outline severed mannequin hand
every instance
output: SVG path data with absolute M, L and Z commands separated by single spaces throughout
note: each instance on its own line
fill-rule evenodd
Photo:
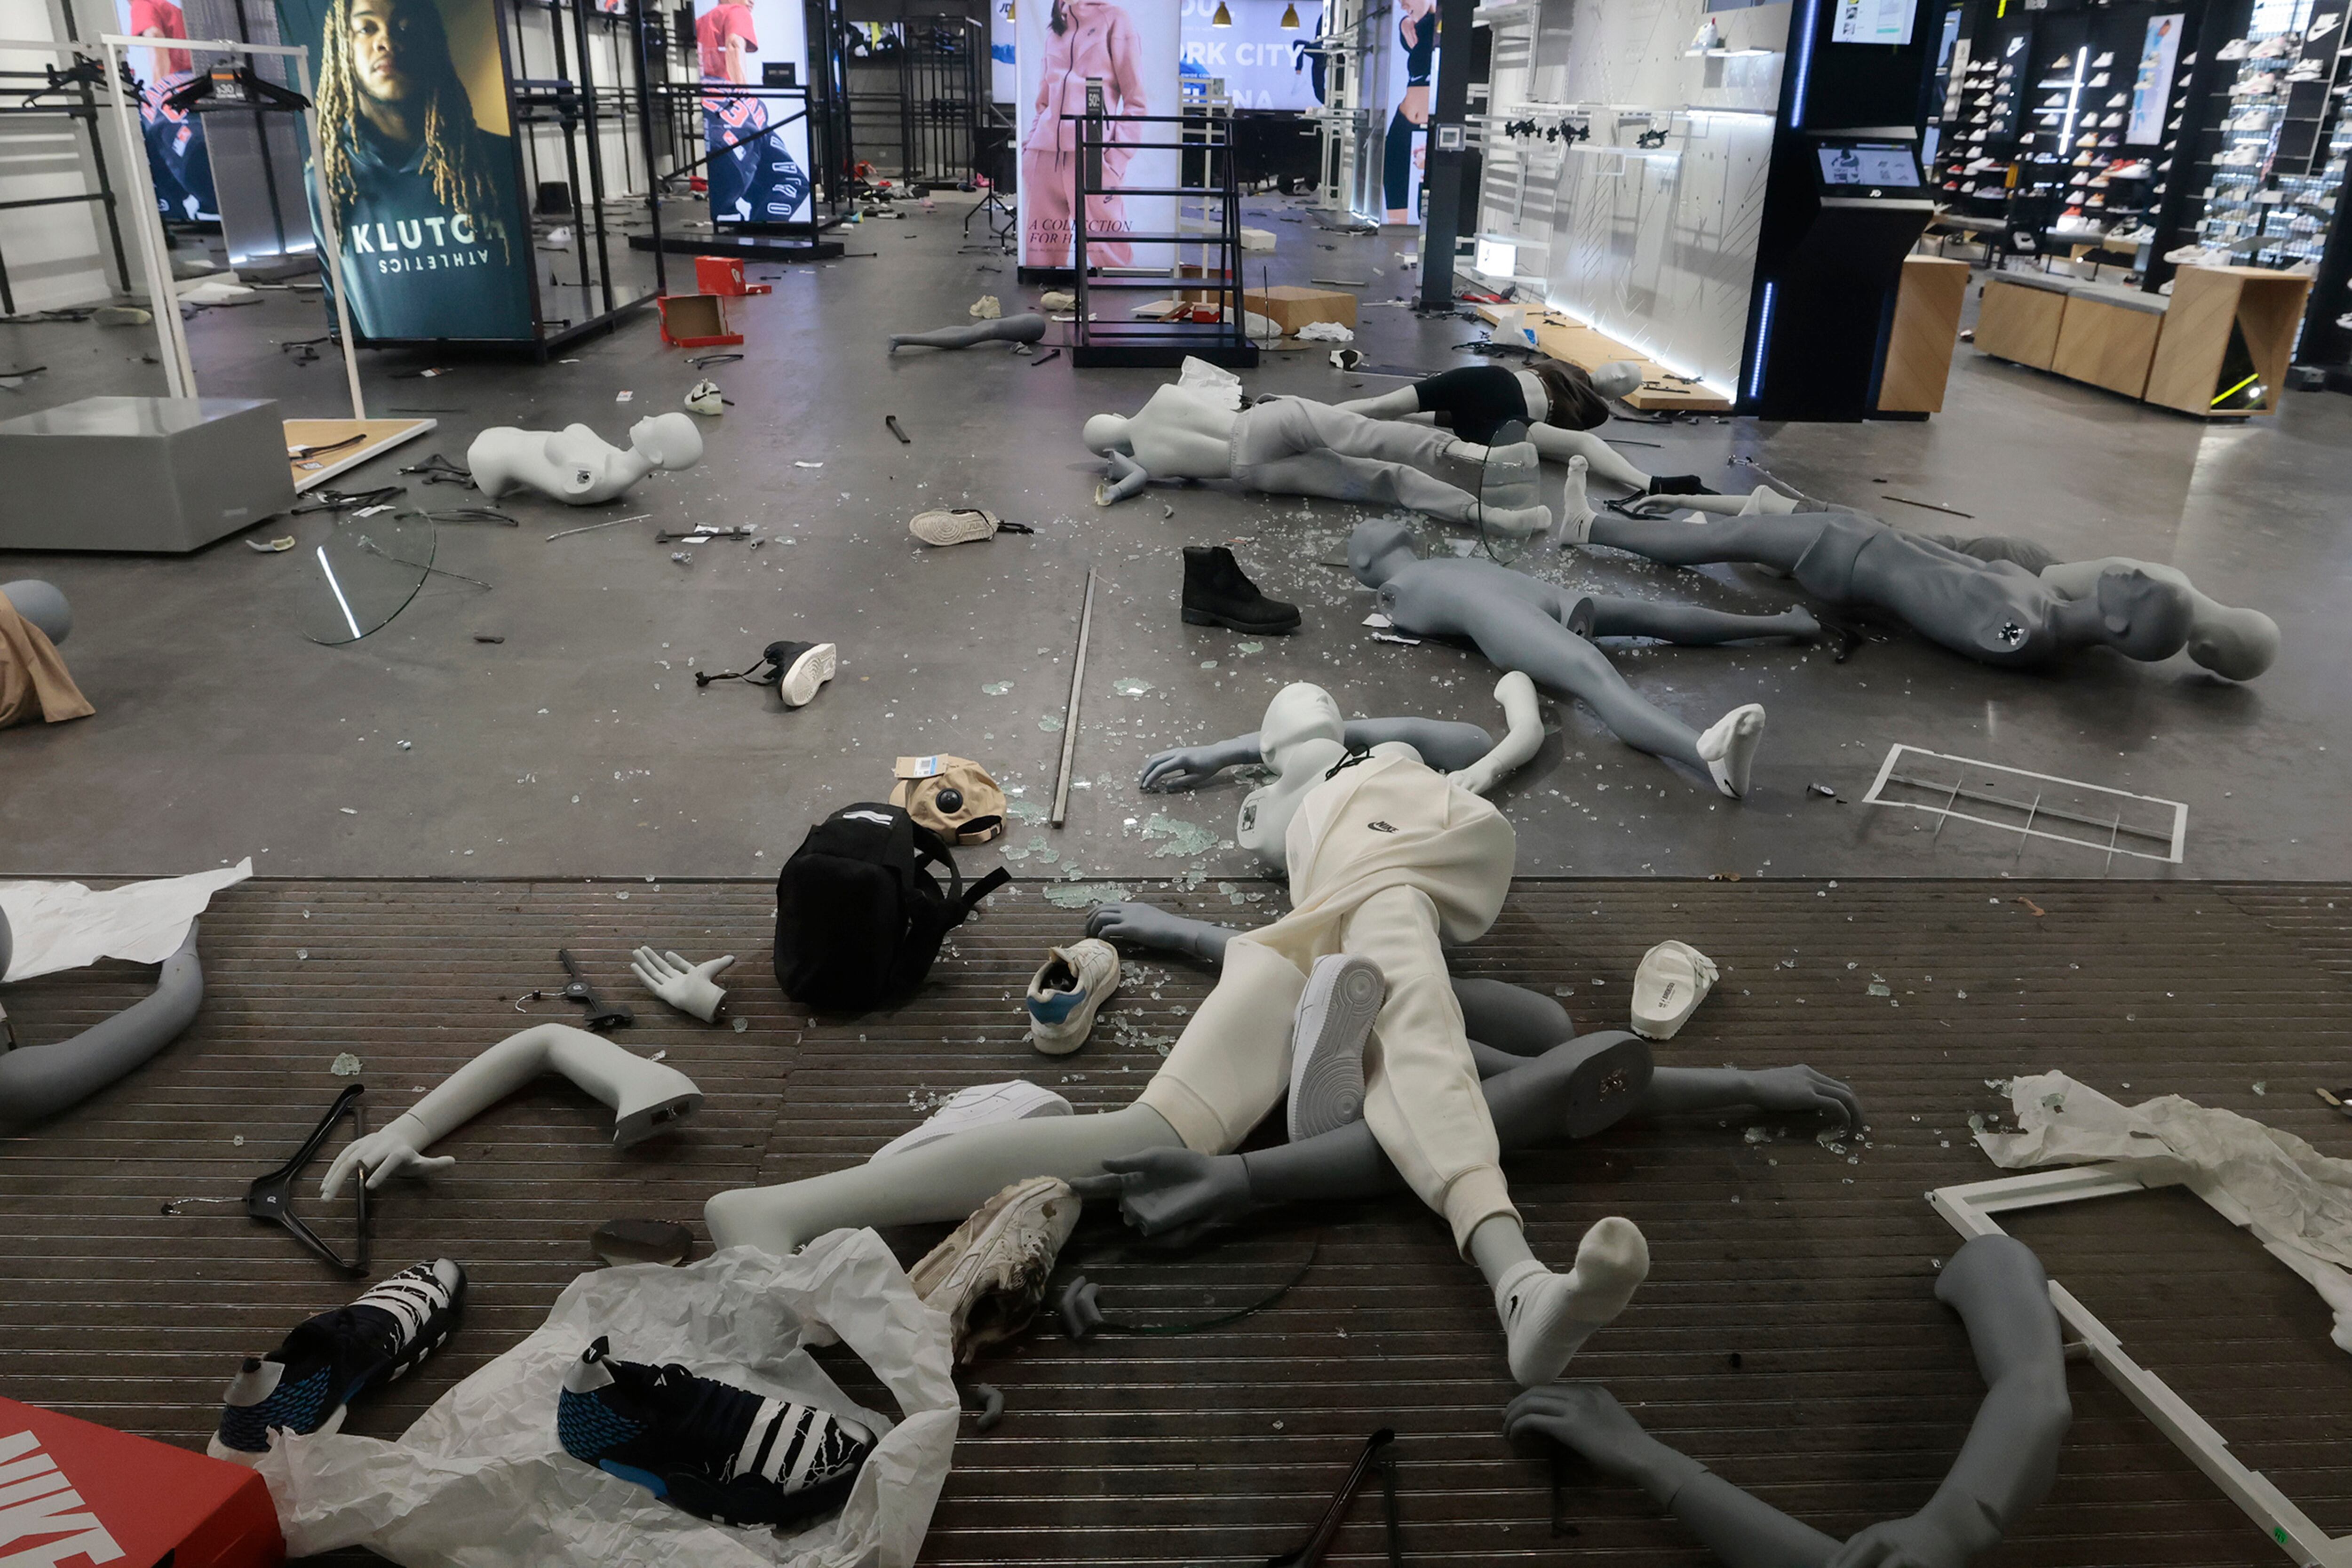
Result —
M 337 1155 L 321 1183 L 320 1198 L 333 1200 L 352 1173 L 365 1173 L 365 1186 L 372 1191 L 381 1188 L 387 1180 L 404 1173 L 420 1175 L 447 1169 L 457 1163 L 454 1156 L 431 1157 L 422 1153 L 422 1145 L 432 1141 L 422 1123 L 411 1114 L 404 1113 L 385 1127 L 352 1142 Z
M 1139 785 L 1145 792 L 1163 792 L 1193 789 L 1209 782 L 1223 769 L 1241 762 L 1256 762 L 1257 754 L 1254 745 L 1243 755 L 1234 755 L 1231 747 L 1223 742 L 1165 750 L 1147 759 Z
M 1239 1154 L 1212 1155 L 1179 1147 L 1149 1150 L 1104 1161 L 1103 1169 L 1119 1180 L 1118 1199 L 1124 1219 L 1148 1237 L 1186 1226 L 1238 1218 L 1255 1207 L 1246 1164 Z
M 727 993 L 712 978 L 732 965 L 735 956 L 727 955 L 698 964 L 690 964 L 674 952 L 658 954 L 649 947 L 642 946 L 634 951 L 631 969 L 646 989 L 671 1006 L 707 1022 L 712 1021 Z

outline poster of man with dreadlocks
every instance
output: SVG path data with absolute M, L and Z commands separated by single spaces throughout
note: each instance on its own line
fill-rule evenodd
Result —
M 488 0 L 281 0 L 289 37 L 317 38 L 320 66 L 316 99 L 320 143 L 313 152 L 334 205 L 345 287 L 356 333 L 364 340 L 527 340 L 534 334 L 530 289 L 530 232 L 520 202 L 512 141 L 478 124 L 468 77 L 501 78 Z M 463 69 L 453 55 L 452 32 L 488 56 Z M 503 92 L 486 106 L 504 124 Z M 315 209 L 318 180 L 305 179 Z

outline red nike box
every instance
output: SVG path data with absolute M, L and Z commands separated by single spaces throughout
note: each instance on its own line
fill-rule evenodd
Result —
M 287 1557 L 273 1505 L 262 1479 L 249 1468 L 0 1397 L 0 1568 L 152 1568 L 167 1561 L 175 1568 L 278 1568 Z

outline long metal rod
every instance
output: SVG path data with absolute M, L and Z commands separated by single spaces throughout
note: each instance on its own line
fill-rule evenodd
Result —
M 1054 828 L 1064 826 L 1079 715 L 1096 584 L 1096 572 L 1089 567 L 1086 580 L 1085 597 L 1070 688 L 1064 718 L 1064 735 L 1055 789 L 1049 823 Z

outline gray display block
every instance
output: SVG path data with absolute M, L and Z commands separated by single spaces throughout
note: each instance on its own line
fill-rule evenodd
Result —
M 0 549 L 188 552 L 296 504 L 278 405 L 273 400 L 98 396 L 0 423 Z

